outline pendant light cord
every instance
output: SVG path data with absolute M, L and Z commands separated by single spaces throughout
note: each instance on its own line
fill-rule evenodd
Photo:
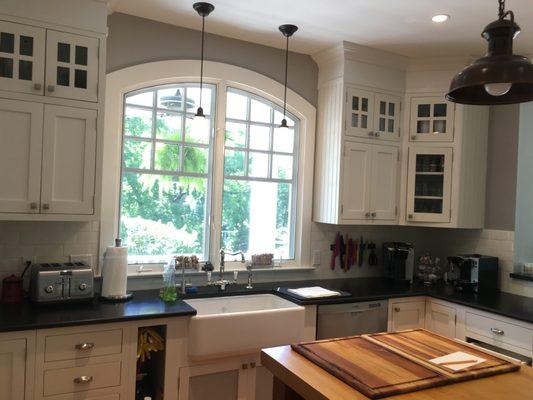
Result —
M 505 11 L 505 0 L 498 0 L 499 6 L 499 13 L 498 11 L 499 19 L 501 20 L 505 19 L 508 16 L 510 16 L 510 19 L 513 23 L 514 21 L 514 14 L 511 10 Z
M 200 87 L 200 91 L 199 104 L 200 108 L 202 106 L 203 76 L 204 53 L 204 42 L 205 22 L 205 16 L 202 16 L 202 23 L 201 44 L 201 66 Z
M 286 114 L 286 109 L 287 89 L 288 70 L 288 66 L 289 46 L 289 36 L 287 36 L 286 39 L 286 44 L 285 65 L 285 76 L 284 97 L 284 105 L 283 114 L 285 120 Z

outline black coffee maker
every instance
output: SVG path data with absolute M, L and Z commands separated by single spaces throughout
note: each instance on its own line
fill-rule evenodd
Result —
M 498 257 L 486 256 L 478 254 L 470 254 L 466 255 L 452 256 L 448 257 L 448 262 L 450 269 L 448 273 L 449 280 L 453 283 L 456 291 L 463 292 L 493 292 L 498 290 Z

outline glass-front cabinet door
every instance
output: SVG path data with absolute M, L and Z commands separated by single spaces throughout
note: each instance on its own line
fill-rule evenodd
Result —
M 385 140 L 399 140 L 400 134 L 400 107 L 401 101 L 399 97 L 385 94 L 375 94 L 374 119 L 374 137 Z
M 0 21 L 0 89 L 10 91 L 43 95 L 45 51 L 45 29 L 19 24 Z
M 47 34 L 46 57 L 46 95 L 49 96 L 96 102 L 98 94 L 98 70 L 99 60 L 98 56 L 99 44 L 98 39 L 56 31 L 48 30 Z
M 416 148 L 410 147 L 409 152 L 408 179 L 407 198 L 407 222 L 449 222 L 451 219 L 450 207 L 451 203 L 451 181 L 453 148 L 447 148 L 424 147 Z
M 454 138 L 454 104 L 445 100 L 439 96 L 437 97 L 416 97 L 411 99 L 410 132 L 410 141 L 432 141 L 451 142 Z
M 347 102 L 346 107 L 346 134 L 350 136 L 367 137 L 373 137 L 374 133 L 373 125 L 374 105 L 374 94 L 363 90 L 348 88 L 346 98 Z

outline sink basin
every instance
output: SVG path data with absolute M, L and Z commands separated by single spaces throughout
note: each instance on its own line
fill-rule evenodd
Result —
M 189 329 L 189 357 L 193 359 L 202 359 L 257 352 L 262 348 L 276 346 L 301 341 L 303 333 L 305 308 L 271 294 L 261 294 L 258 295 L 232 296 L 184 300 L 197 310 L 197 315 L 191 318 Z

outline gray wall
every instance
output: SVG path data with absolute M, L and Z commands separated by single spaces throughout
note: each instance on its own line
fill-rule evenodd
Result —
M 520 106 L 516 105 L 492 106 L 490 112 L 487 173 L 486 204 L 486 218 L 485 227 L 489 229 L 514 230 L 515 226 L 516 192 L 518 152 L 518 138 Z
M 109 36 L 107 42 L 107 71 L 110 72 L 130 66 L 149 62 L 173 59 L 200 59 L 200 32 L 198 31 L 119 13 L 114 13 L 108 17 Z M 282 83 L 284 79 L 284 54 L 283 50 L 235 39 L 212 34 L 206 34 L 205 54 L 206 60 L 228 63 L 255 71 Z M 289 87 L 316 106 L 317 100 L 318 68 L 311 56 L 298 53 L 291 53 L 289 59 Z M 280 43 L 284 42 L 280 32 Z

